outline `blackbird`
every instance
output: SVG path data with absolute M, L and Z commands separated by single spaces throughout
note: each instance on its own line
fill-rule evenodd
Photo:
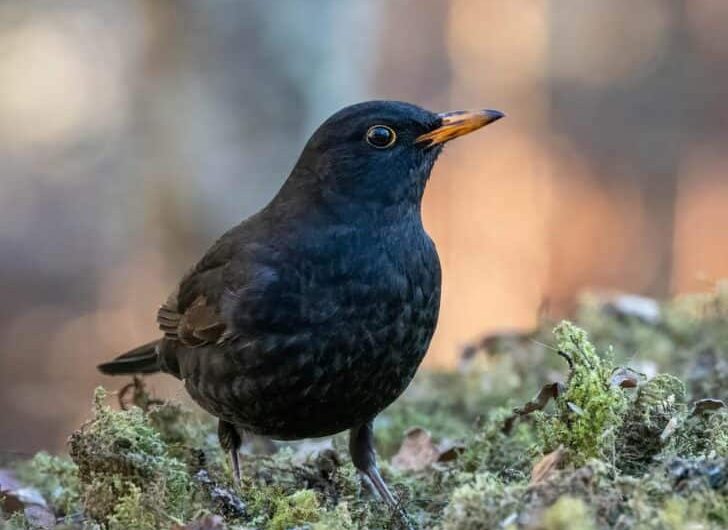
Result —
M 405 390 L 423 359 L 436 326 L 440 304 L 441 270 L 435 246 L 423 227 L 420 210 L 422 198 L 432 167 L 446 142 L 498 120 L 504 114 L 493 110 L 436 114 L 411 104 L 392 101 L 370 101 L 347 107 L 327 119 L 312 135 L 282 188 L 266 207 L 221 236 L 181 281 L 177 289 L 158 310 L 157 321 L 163 336 L 99 366 L 100 372 L 113 375 L 163 371 L 182 380 L 192 399 L 217 418 L 219 442 L 230 453 L 235 480 L 240 480 L 238 452 L 244 432 L 285 440 L 326 436 L 350 429 L 349 446 L 353 463 L 387 505 L 397 504 L 377 469 L 373 444 L 373 419 Z

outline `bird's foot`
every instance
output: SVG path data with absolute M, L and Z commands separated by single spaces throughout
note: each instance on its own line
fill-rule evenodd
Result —
M 234 482 L 236 486 L 240 486 L 241 480 L 241 475 L 239 459 L 239 454 L 237 448 L 230 450 L 231 468 L 232 466 L 233 476 Z
M 375 495 L 383 501 L 394 515 L 398 518 L 403 528 L 407 530 L 415 530 L 415 527 L 410 517 L 399 500 L 393 495 L 386 483 L 383 479 L 377 467 L 375 466 L 361 472 L 365 480 L 370 487 Z
M 380 473 L 377 466 L 373 440 L 373 420 L 350 430 L 349 446 L 354 466 L 360 471 L 366 482 L 377 496 L 384 502 L 398 519 L 406 530 L 414 530 L 414 526 L 410 518 L 404 509 L 400 501 L 396 499 L 387 486 Z
M 242 443 L 241 435 L 233 424 L 220 419 L 218 425 L 218 436 L 221 447 L 229 453 L 233 476 L 236 486 L 240 484 L 241 478 L 239 455 L 238 451 Z

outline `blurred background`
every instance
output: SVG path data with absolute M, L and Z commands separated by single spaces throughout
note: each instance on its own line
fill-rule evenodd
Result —
M 116 389 L 124 382 L 100 377 L 95 364 L 156 335 L 154 313 L 181 275 L 220 233 L 266 204 L 287 175 L 306 139 L 320 122 L 342 106 L 368 99 L 404 99 L 435 110 L 490 107 L 506 111 L 508 119 L 451 145 L 438 163 L 425 198 L 424 220 L 440 251 L 444 271 L 443 316 L 426 362 L 430 368 L 453 368 L 462 346 L 488 331 L 531 328 L 545 307 L 551 316 L 567 315 L 583 289 L 619 290 L 658 297 L 706 289 L 728 274 L 728 43 L 728 2 L 717 0 L 580 1 L 410 0 L 304 1 L 8 0 L 0 6 L 0 451 L 29 453 L 39 448 L 60 449 L 71 430 L 87 417 L 93 387 L 102 383 Z M 153 380 L 158 390 L 181 398 L 180 384 L 168 378 Z

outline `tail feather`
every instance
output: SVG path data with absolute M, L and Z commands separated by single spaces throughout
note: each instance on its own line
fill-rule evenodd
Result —
M 155 340 L 146 344 L 142 345 L 123 354 L 108 362 L 103 363 L 98 366 L 99 371 L 108 375 L 117 375 L 154 373 L 160 371 L 160 369 L 156 347 L 159 341 Z

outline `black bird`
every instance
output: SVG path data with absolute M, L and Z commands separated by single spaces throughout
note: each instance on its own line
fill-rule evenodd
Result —
M 182 279 L 177 289 L 158 310 L 157 321 L 164 336 L 99 366 L 101 372 L 114 375 L 163 371 L 181 379 L 192 398 L 219 420 L 218 435 L 222 447 L 230 452 L 235 478 L 239 480 L 238 450 L 245 431 L 284 440 L 332 435 L 349 428 L 352 462 L 391 507 L 397 503 L 378 472 L 373 444 L 373 419 L 402 393 L 412 379 L 428 347 L 438 319 L 441 283 L 440 265 L 435 246 L 423 228 L 420 210 L 423 193 L 433 166 L 445 142 L 493 122 L 504 115 L 493 110 L 436 114 L 411 104 L 391 101 L 374 101 L 353 105 L 334 114 L 315 131 L 281 190 L 264 209 L 225 233 Z

